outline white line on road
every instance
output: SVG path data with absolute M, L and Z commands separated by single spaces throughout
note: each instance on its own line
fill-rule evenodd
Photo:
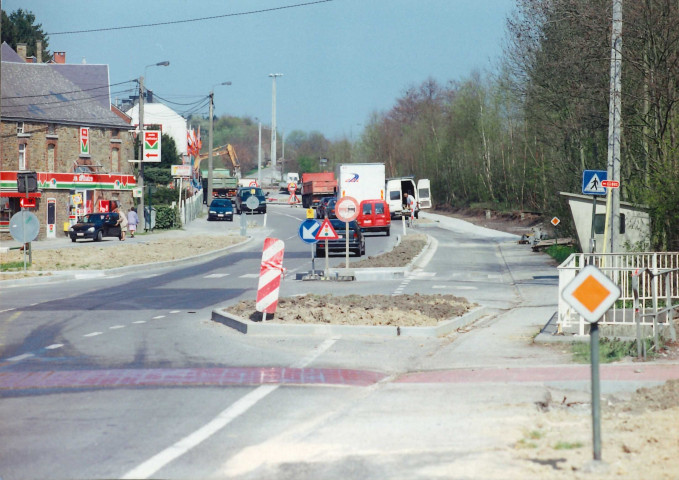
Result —
M 229 275 L 229 273 L 212 273 L 214 274 L 210 274 L 202 278 L 221 278 Z
M 26 354 L 19 355 L 14 357 L 8 358 L 7 361 L 16 362 L 29 358 L 34 357 L 34 354 L 30 353 L 26 353 Z
M 134 324 L 142 324 L 147 322 L 143 320 L 141 320 L 132 322 Z
M 125 326 L 123 325 L 115 325 L 108 328 L 112 330 L 125 328 Z
M 172 310 L 174 311 L 170 311 L 169 313 L 174 314 L 182 312 L 179 310 Z
M 3 313 L 15 310 L 15 308 L 8 308 L 10 309 L 0 310 L 0 313 Z
M 61 348 L 65 345 L 61 344 L 53 344 L 46 347 L 45 348 L 45 349 L 50 350 L 59 349 L 57 348 Z
M 240 276 L 239 278 L 257 278 L 259 277 L 259 273 L 253 273 L 251 274 L 245 274 Z
M 156 316 L 151 319 L 159 319 L 167 317 L 164 315 L 158 315 L 160 316 Z
M 149 459 L 122 476 L 123 479 L 146 479 L 154 475 L 162 468 L 177 458 L 183 455 L 206 440 L 229 424 L 238 417 L 246 412 L 264 398 L 277 389 L 280 385 L 262 385 L 249 393 L 221 412 L 212 420 L 205 425 Z M 308 355 L 292 366 L 292 368 L 303 368 L 312 362 L 335 343 L 338 338 L 332 338 L 326 340 L 317 347 Z
M 103 332 L 93 332 L 88 334 L 82 335 L 85 337 L 92 337 L 97 336 L 103 334 Z

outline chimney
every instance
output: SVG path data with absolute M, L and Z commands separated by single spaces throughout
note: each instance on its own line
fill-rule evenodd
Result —
M 26 43 L 18 43 L 17 46 L 17 54 L 25 61 L 26 61 L 27 51 L 27 47 Z
M 42 41 L 37 39 L 36 44 L 36 61 L 37 63 L 41 63 L 43 62 L 42 57 Z
M 66 62 L 66 52 L 54 52 L 53 55 L 53 61 L 56 63 L 61 64 L 65 64 Z

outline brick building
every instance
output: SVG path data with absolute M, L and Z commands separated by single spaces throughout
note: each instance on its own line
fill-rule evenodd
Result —
M 65 65 L 26 63 L 7 44 L 3 44 L 1 78 L 2 106 L 0 128 L 0 238 L 8 238 L 9 218 L 20 209 L 23 195 L 17 192 L 17 172 L 25 170 L 38 172 L 38 191 L 29 195 L 36 206 L 29 208 L 40 220 L 38 240 L 63 235 L 64 227 L 83 214 L 110 209 L 119 204 L 125 212 L 133 205 L 133 190 L 136 186 L 131 164 L 128 160 L 134 158 L 134 141 L 129 118 L 119 111 L 112 111 L 110 102 L 107 65 L 79 65 L 72 69 Z M 106 68 L 106 74 L 102 75 L 102 68 Z

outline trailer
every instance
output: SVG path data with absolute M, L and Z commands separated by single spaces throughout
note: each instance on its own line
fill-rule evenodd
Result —
M 337 184 L 333 172 L 324 172 L 320 173 L 303 173 L 301 190 L 302 198 L 302 203 L 304 208 L 316 208 L 320 199 L 331 196 L 335 196 Z

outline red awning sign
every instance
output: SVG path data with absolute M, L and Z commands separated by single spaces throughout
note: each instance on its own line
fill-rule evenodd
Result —
M 605 180 L 601 181 L 601 187 L 612 188 L 619 188 L 620 184 L 620 182 L 615 180 Z
M 0 191 L 0 197 L 5 197 L 18 198 L 20 197 L 24 198 L 27 196 L 26 193 L 22 193 L 13 191 Z M 28 193 L 28 198 L 41 198 L 42 193 L 40 192 L 32 192 Z

